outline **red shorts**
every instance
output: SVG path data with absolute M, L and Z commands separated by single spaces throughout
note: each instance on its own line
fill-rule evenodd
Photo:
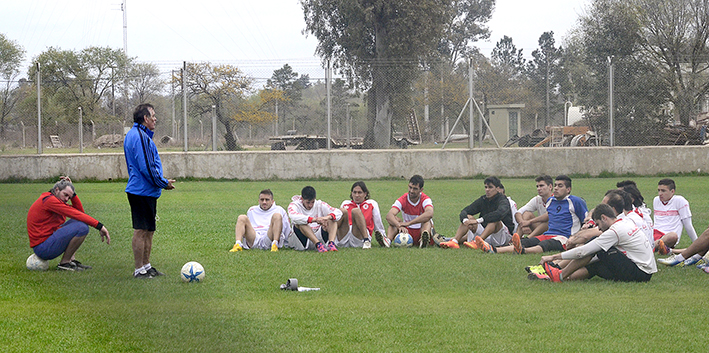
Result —
M 410 228 L 407 228 L 408 232 L 411 236 L 413 240 L 413 245 L 415 246 L 419 246 L 420 242 L 421 233 L 421 229 L 419 228 L 414 229 Z M 433 241 L 432 236 L 431 238 L 428 245 L 432 245 Z
M 661 237 L 665 235 L 665 233 L 657 229 L 653 229 L 653 236 L 655 241 L 659 240 Z

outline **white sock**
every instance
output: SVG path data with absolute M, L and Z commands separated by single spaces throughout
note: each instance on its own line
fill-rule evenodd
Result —
M 697 254 L 693 255 L 690 259 L 697 260 L 697 261 L 701 259 L 702 257 L 701 255 Z
M 681 255 L 683 254 L 676 254 L 674 259 L 681 262 L 685 260 L 685 258 Z
M 242 240 L 236 240 L 236 243 L 234 244 L 237 244 L 243 247 L 243 245 L 241 241 Z
M 134 274 L 135 275 L 137 275 L 141 273 L 146 273 L 146 269 L 145 271 L 144 267 L 140 267 L 142 268 L 135 269 Z
M 151 269 L 152 267 L 150 263 L 147 264 L 143 266 L 143 267 L 145 271 L 147 271 Z

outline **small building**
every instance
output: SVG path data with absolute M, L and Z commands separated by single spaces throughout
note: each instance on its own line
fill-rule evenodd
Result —
M 525 106 L 525 104 L 504 104 L 500 105 L 487 105 L 488 115 L 488 121 L 491 130 L 497 140 L 501 144 L 503 144 L 515 136 L 520 136 L 521 130 L 521 111 Z

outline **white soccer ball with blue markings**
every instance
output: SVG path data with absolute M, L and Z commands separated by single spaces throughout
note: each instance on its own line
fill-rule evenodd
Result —
M 49 266 L 49 265 L 48 261 L 43 259 L 39 257 L 35 254 L 33 253 L 28 257 L 26 261 L 26 265 L 27 269 L 35 271 L 44 271 L 48 270 Z
M 414 246 L 413 245 L 413 239 L 411 235 L 407 233 L 400 233 L 398 234 L 397 234 L 393 242 L 393 246 L 396 247 L 406 248 Z
M 202 282 L 205 277 L 205 272 L 203 266 L 197 262 L 192 261 L 187 263 L 182 267 L 181 272 L 181 277 L 182 281 L 187 282 Z

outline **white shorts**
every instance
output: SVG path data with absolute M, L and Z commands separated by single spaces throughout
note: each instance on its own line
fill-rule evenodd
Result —
M 364 240 L 360 239 L 357 238 L 352 232 L 352 226 L 350 226 L 349 232 L 341 239 L 337 239 L 336 238 L 335 243 L 337 247 L 347 247 L 360 248 L 363 246 Z
M 506 226 L 503 226 L 501 230 L 495 233 L 489 235 L 485 240 L 488 243 L 496 247 L 508 245 L 511 240 L 512 236 Z M 473 242 L 475 237 L 481 235 L 484 229 L 485 228 L 480 225 L 479 224 L 475 232 L 468 231 L 467 237 L 469 242 Z
M 271 248 L 272 241 L 267 235 L 267 231 L 256 232 L 256 235 L 253 246 L 250 246 L 244 242 L 244 249 L 253 249 L 270 250 Z M 284 240 L 282 236 L 278 242 L 278 248 L 282 248 L 284 244 Z

